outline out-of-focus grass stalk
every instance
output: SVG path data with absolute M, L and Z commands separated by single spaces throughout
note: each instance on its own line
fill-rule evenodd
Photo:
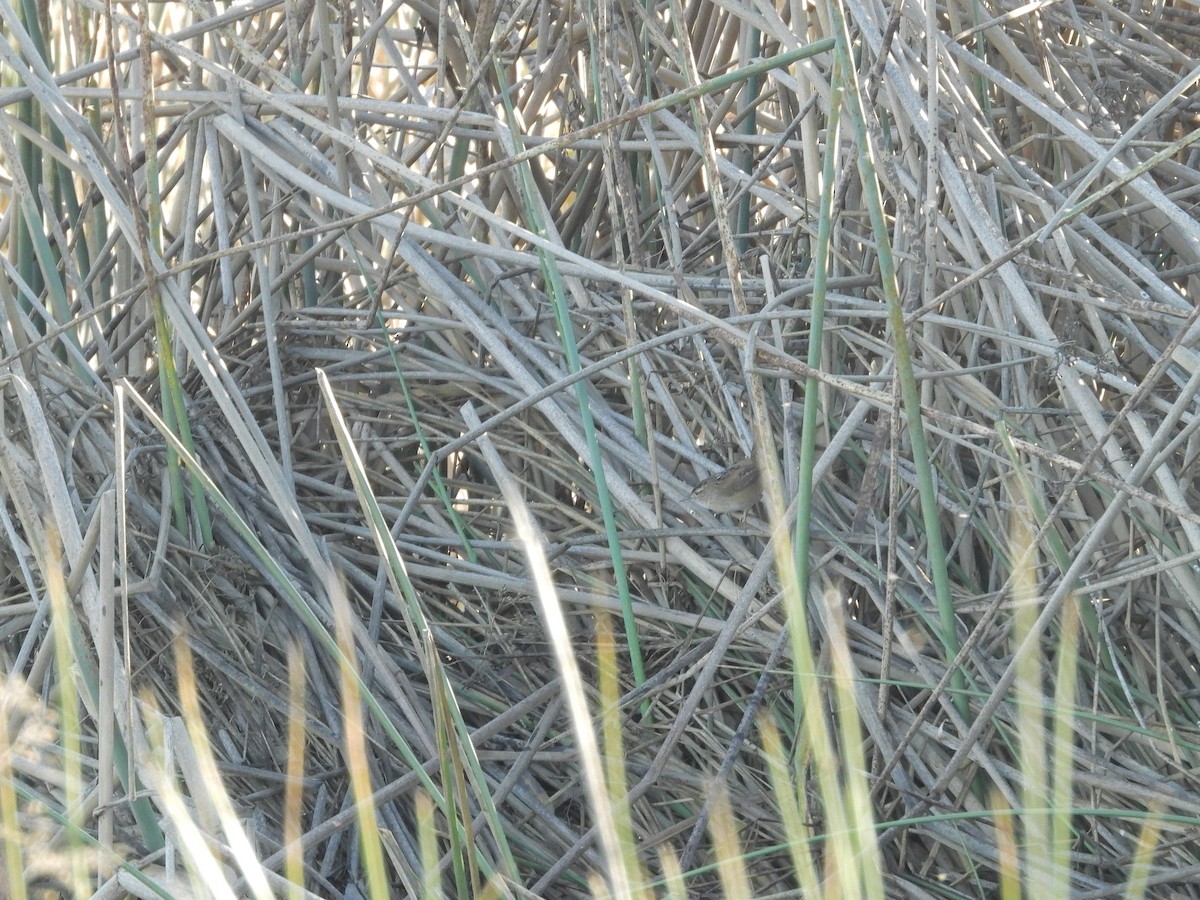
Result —
M 1151 808 L 1151 813 L 1138 837 L 1135 854 L 1131 862 L 1125 896 L 1129 900 L 1141 900 L 1146 896 L 1149 876 L 1153 868 L 1154 852 L 1157 847 L 1161 828 L 1156 809 Z
M 18 803 L 13 781 L 11 762 L 14 749 L 13 739 L 16 735 L 10 734 L 9 717 L 15 713 L 15 699 L 22 685 L 14 685 L 7 674 L 0 686 L 0 842 L 3 846 L 3 859 L 4 869 L 0 883 L 7 890 L 5 895 L 15 900 L 26 900 L 25 880 L 23 876 L 23 844 L 21 837 L 23 830 L 18 817 Z M 19 714 L 13 718 L 19 721 Z
M 333 612 L 336 638 L 339 649 L 339 680 L 341 691 L 341 712 L 343 723 L 344 751 L 359 828 L 358 839 L 368 890 L 372 900 L 385 900 L 388 896 L 383 850 L 380 840 L 378 819 L 372 797 L 370 769 L 366 746 L 367 742 L 362 713 L 362 701 L 349 604 L 343 589 L 338 584 L 325 584 Z
M 252 842 L 241 824 L 222 779 L 208 736 L 203 719 L 192 657 L 185 634 L 180 634 L 175 643 L 177 683 L 181 713 L 200 773 L 207 791 L 206 802 L 214 808 L 220 825 L 251 893 L 258 900 L 270 900 L 274 895 L 260 865 Z
M 435 818 L 436 810 L 428 794 L 421 790 L 417 790 L 414 799 L 420 855 L 422 866 L 422 900 L 437 900 L 443 896 L 439 867 L 438 833 Z
M 1079 670 L 1080 624 L 1079 603 L 1069 598 L 1063 607 L 1059 640 L 1051 734 L 1053 742 L 1050 752 L 1050 770 L 1052 778 L 1050 790 L 1050 843 L 1055 870 L 1063 872 L 1063 888 L 1067 887 L 1071 869 L 1070 853 L 1073 837 L 1071 821 L 1073 805 L 1073 778 L 1075 770 L 1075 728 L 1076 692 Z
M 64 808 L 68 823 L 66 831 L 66 850 L 70 863 L 70 873 L 63 873 L 78 897 L 88 894 L 88 878 L 82 843 L 77 839 L 84 826 L 80 805 L 82 786 L 79 693 L 75 683 L 76 655 L 72 633 L 72 611 L 62 567 L 61 549 L 58 534 L 51 526 L 45 531 L 47 540 L 44 574 L 51 607 L 51 617 L 57 675 L 57 696 L 63 769 Z
M 652 900 L 652 894 L 646 886 L 638 855 L 628 794 L 621 724 L 619 670 L 610 617 L 606 611 L 597 610 L 595 614 L 595 640 L 601 709 L 600 713 L 606 785 L 613 812 L 616 831 L 626 870 L 631 881 L 631 892 L 635 900 Z
M 994 794 L 992 805 L 997 843 L 999 892 L 1000 900 L 1022 900 L 1020 869 L 1021 862 L 1014 830 L 1014 816 L 1006 807 L 1002 796 L 998 791 Z
M 795 784 L 792 780 L 791 772 L 776 724 L 769 715 L 763 715 L 760 720 L 763 749 L 772 788 L 772 792 L 788 841 L 788 848 L 794 872 L 804 897 L 820 897 L 818 874 L 808 847 L 812 832 L 805 822 L 803 808 L 805 792 L 803 783 Z
M 142 705 L 147 711 L 147 740 L 157 754 L 146 762 L 158 806 L 165 814 L 164 829 L 168 834 L 167 855 L 168 868 L 174 868 L 172 857 L 177 852 L 182 852 L 191 884 L 197 892 L 202 890 L 215 900 L 235 900 L 235 894 L 224 877 L 225 867 L 209 846 L 208 837 L 199 825 L 179 791 L 169 767 L 172 755 L 170 751 L 169 724 L 158 711 L 152 695 L 145 693 L 141 696 Z
M 781 483 L 777 471 L 768 470 L 767 496 L 776 560 L 793 651 L 794 683 L 799 694 L 793 705 L 799 717 L 794 738 L 795 791 L 801 796 L 807 788 L 805 770 L 809 760 L 814 767 L 827 836 L 826 869 L 834 873 L 836 889 L 851 898 L 883 898 L 882 877 L 873 854 L 869 860 L 860 857 L 861 844 L 875 828 L 869 805 L 865 808 L 855 798 L 866 795 L 865 769 L 855 768 L 850 755 L 839 755 L 825 712 L 824 682 L 813 654 L 805 597 L 791 550 L 793 542 L 787 530 Z M 845 703 L 851 691 L 836 691 L 833 704 Z M 853 778 L 865 781 L 860 788 L 850 789 L 846 783 Z M 844 640 L 843 634 L 832 630 L 829 640 Z M 839 720 L 845 729 L 845 717 L 839 710 Z M 844 714 L 853 714 L 853 707 Z
M 1038 654 L 1026 653 L 1016 657 L 1017 675 L 1014 684 L 1016 703 L 1018 755 L 1021 772 L 1021 801 L 1024 808 L 1020 818 L 1024 851 L 1022 867 L 1026 874 L 1025 890 L 1029 895 L 1067 896 L 1056 892 L 1066 886 L 1046 880 L 1054 878 L 1050 868 L 1049 825 L 1046 811 L 1049 800 L 1049 791 L 1046 758 L 1046 735 L 1043 718 L 1045 703 L 1042 687 L 1041 661 Z M 1026 551 L 1032 552 L 1028 565 L 1021 566 L 1012 574 L 1013 628 L 1013 643 L 1020 648 L 1037 619 L 1037 590 L 1035 574 L 1039 555 L 1030 545 L 1030 527 L 1024 516 L 1025 505 L 1016 502 L 1010 522 L 1010 541 L 1015 559 L 1024 559 Z
M 728 900 L 735 898 L 749 898 L 754 896 L 739 843 L 737 822 L 730 807 L 728 792 L 723 783 L 710 784 L 710 790 L 715 791 L 710 821 L 710 829 L 718 872 L 722 887 L 722 896 Z
M 686 883 L 677 856 L 669 844 L 664 844 L 659 851 L 659 857 L 663 875 L 663 881 L 665 888 L 665 900 L 687 900 Z
M 867 777 L 869 769 L 863 751 L 865 745 L 856 702 L 856 671 L 852 661 L 846 629 L 843 597 L 831 588 L 826 595 L 829 646 L 826 651 L 831 659 L 833 707 L 838 725 L 838 741 L 839 763 L 842 773 L 842 789 L 837 799 L 847 805 L 850 830 L 848 839 L 853 849 L 853 859 L 841 861 L 843 866 L 852 864 L 861 872 L 860 897 L 883 900 L 885 894 L 883 884 L 884 871 L 875 830 L 875 823 Z
M 1001 877 L 1007 880 L 1019 880 L 1023 875 L 1025 895 L 1066 896 L 1069 892 L 1072 836 L 1071 819 L 1075 748 L 1075 697 L 1079 666 L 1080 604 L 1070 598 L 1064 603 L 1056 648 L 1057 654 L 1053 700 L 1049 709 L 1052 728 L 1046 728 L 1045 672 L 1039 654 L 1028 653 L 1018 656 L 1015 683 L 1018 749 L 1023 809 L 1019 819 L 1024 858 L 1012 860 L 1015 865 L 1009 869 L 1006 854 L 1017 855 L 1015 841 L 1011 851 L 1003 842 L 1012 841 L 1011 826 L 999 827 L 1008 817 L 997 821 L 1002 854 Z M 1010 527 L 1010 558 L 1023 562 L 1012 575 L 1014 616 L 1013 645 L 1020 648 L 1035 625 L 1039 607 L 1036 575 L 1041 547 L 1031 546 L 1034 529 L 1044 517 L 1044 504 L 1023 472 L 1021 461 L 1014 456 L 1012 479 L 1013 511 Z M 1046 544 L 1057 561 L 1059 544 L 1052 540 Z M 1006 432 L 1001 429 L 1002 440 L 1011 448 Z
M 1034 487 L 1026 460 L 1022 459 L 1012 439 L 1012 435 L 1007 423 L 1000 419 L 995 426 L 997 435 L 1012 465 L 1013 477 L 1019 482 L 1021 502 L 1033 517 L 1035 526 L 1042 527 L 1047 518 L 1047 510 L 1044 497 Z M 1071 566 L 1071 556 L 1057 528 L 1051 528 L 1046 533 L 1045 543 L 1060 571 L 1065 571 Z M 1080 605 L 1076 599 L 1070 603 L 1078 607 L 1076 613 L 1082 617 L 1089 635 L 1094 642 L 1099 642 L 1100 634 L 1098 618 L 1094 609 L 1088 604 Z M 1036 440 L 1036 436 L 1030 435 L 1030 439 Z
M 293 640 L 288 646 L 289 698 L 287 771 L 285 786 L 283 830 L 286 853 L 285 873 L 289 883 L 288 900 L 299 900 L 303 897 L 304 873 L 302 835 L 303 782 L 305 769 L 306 719 L 306 699 L 304 658 L 297 642 Z

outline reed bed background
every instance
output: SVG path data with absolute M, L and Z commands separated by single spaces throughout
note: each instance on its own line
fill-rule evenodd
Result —
M 1189 4 L 719 4 L 374 3 L 104 4 L 0 4 L 2 439 L 0 810 L 9 896 L 840 896 L 845 897 L 1200 896 L 1200 557 L 1197 315 L 1200 22 Z M 743 515 L 711 515 L 688 496 L 697 482 L 753 454 L 766 495 Z

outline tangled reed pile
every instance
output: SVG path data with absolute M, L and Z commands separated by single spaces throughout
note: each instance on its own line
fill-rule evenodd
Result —
M 688 497 L 695 483 L 754 452 L 786 503 L 808 482 L 813 493 L 774 523 L 810 529 L 808 613 L 825 714 L 849 697 L 862 729 L 876 850 L 889 896 L 993 896 L 1006 870 L 1004 808 L 1029 806 L 1028 714 L 1068 725 L 1068 886 L 1078 896 L 1107 896 L 1140 872 L 1153 896 L 1199 896 L 1200 854 L 1186 827 L 1200 816 L 1200 557 L 1197 313 L 1197 11 L 1186 4 L 917 5 L 538 4 L 340 5 L 260 0 L 215 11 L 150 8 L 153 20 L 87 2 L 40 24 L 6 19 L 3 158 L 14 192 L 5 212 L 4 433 L 3 651 L 8 678 L 55 697 L 47 572 L 64 570 L 85 658 L 116 650 L 115 722 L 134 753 L 154 754 L 153 723 L 183 711 L 176 647 L 189 646 L 202 721 L 236 810 L 272 873 L 284 859 L 290 723 L 303 722 L 302 853 L 308 890 L 337 898 L 363 885 L 345 687 L 335 634 L 375 705 L 360 726 L 391 891 L 417 891 L 421 822 L 415 761 L 474 818 L 472 864 L 504 873 L 513 896 L 586 896 L 588 872 L 607 871 L 528 557 L 501 483 L 513 479 L 544 546 L 579 667 L 597 680 L 596 616 L 629 617 L 639 648 L 620 641 L 622 748 L 638 850 L 651 873 L 668 846 L 682 859 L 687 897 L 721 892 L 708 829 L 712 780 L 723 785 L 755 895 L 789 895 L 798 883 L 756 724 L 769 715 L 796 734 L 795 659 L 766 501 L 741 516 L 713 516 Z M 119 801 L 114 838 L 133 868 L 160 871 Z M 115 765 L 98 736 L 104 713 L 90 708 L 84 726 L 84 781 Z M 12 776 L 52 806 L 62 786 L 33 766 Z M 1014 650 L 1022 641 L 1048 673 L 1031 695 Z M 472 770 L 462 736 L 441 731 L 454 705 L 479 761 Z M 824 835 L 829 811 L 813 792 L 805 828 Z M 304 669 L 303 716 L 289 691 L 289 658 Z M 940 572 L 952 603 L 949 640 L 937 601 Z M 1068 610 L 1081 617 L 1077 643 L 1063 635 Z M 804 794 L 809 749 L 792 761 Z M 1146 816 L 1169 823 L 1146 845 Z

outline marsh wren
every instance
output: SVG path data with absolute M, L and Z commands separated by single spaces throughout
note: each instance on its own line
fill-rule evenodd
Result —
M 704 480 L 692 491 L 691 498 L 702 506 L 715 513 L 729 513 L 744 512 L 750 509 L 761 499 L 762 489 L 760 472 L 754 457 L 750 456 L 723 471 Z

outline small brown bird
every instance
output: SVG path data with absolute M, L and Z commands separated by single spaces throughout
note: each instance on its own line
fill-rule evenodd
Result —
M 744 512 L 750 509 L 761 499 L 762 489 L 760 471 L 752 455 L 721 472 L 702 481 L 691 494 L 692 499 L 704 507 L 716 513 L 727 513 Z

